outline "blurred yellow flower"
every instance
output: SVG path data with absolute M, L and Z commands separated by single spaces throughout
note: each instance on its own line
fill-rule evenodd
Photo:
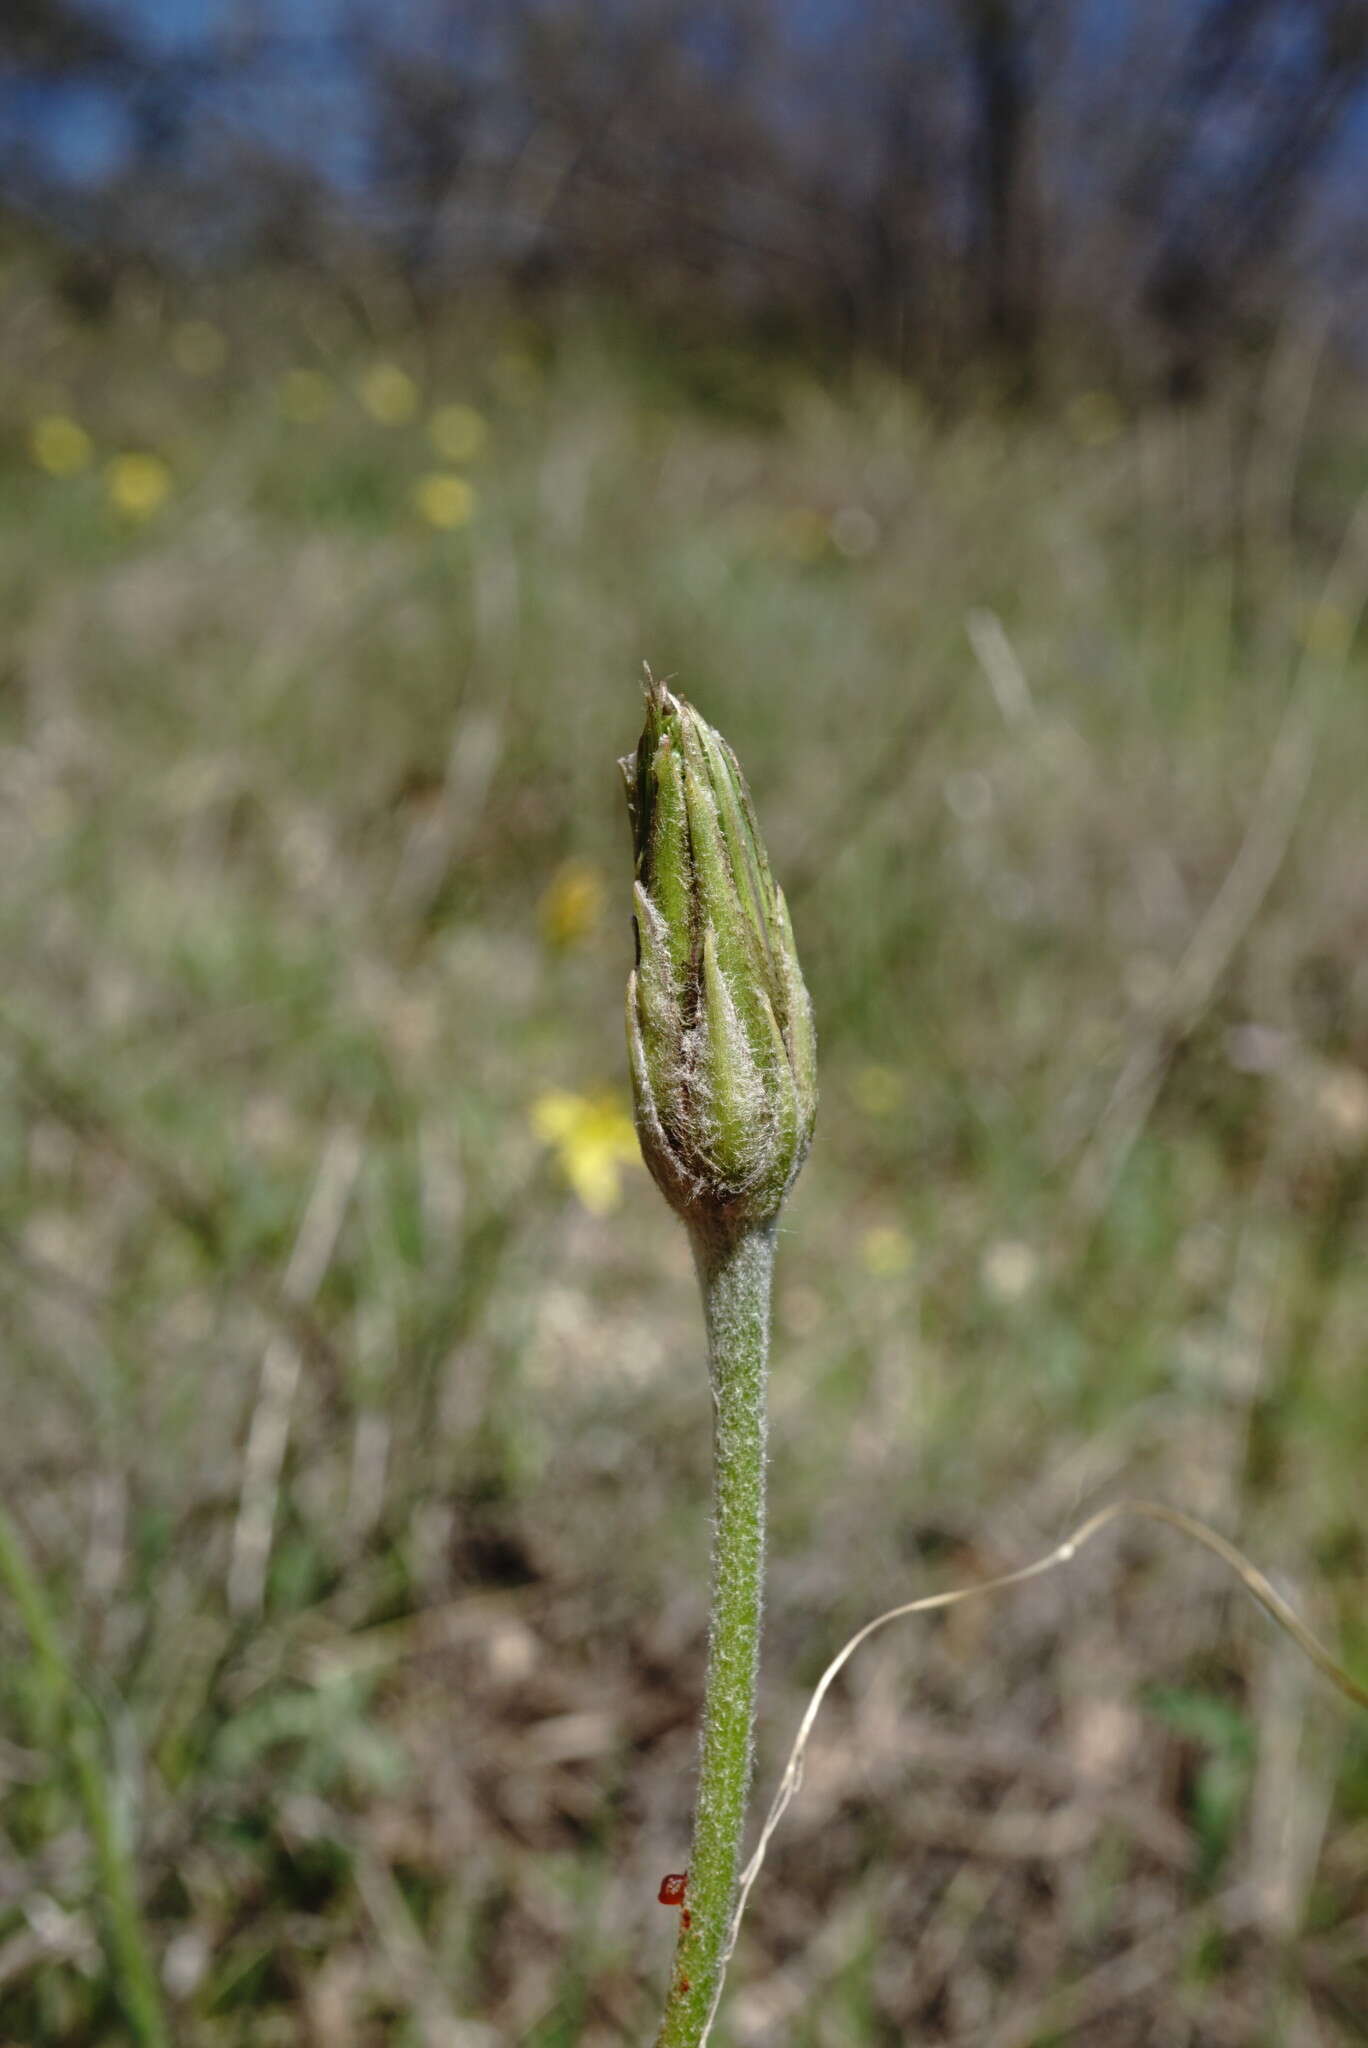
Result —
M 569 947 L 584 939 L 598 926 L 605 897 L 604 882 L 599 870 L 585 860 L 571 858 L 557 868 L 540 900 L 539 913 L 542 931 L 548 942 L 557 947 Z
M 555 1151 L 560 1168 L 583 1206 L 593 1215 L 605 1215 L 617 1207 L 621 1199 L 621 1169 L 639 1162 L 640 1156 L 633 1120 L 621 1100 L 611 1093 L 588 1097 L 557 1089 L 543 1092 L 531 1106 L 531 1123 L 536 1136 Z
M 112 458 L 105 468 L 105 489 L 111 504 L 124 516 L 135 519 L 147 518 L 156 512 L 170 492 L 172 480 L 169 468 L 160 457 L 147 453 L 129 452 Z
M 475 507 L 475 491 L 466 479 L 448 472 L 433 472 L 420 477 L 414 486 L 413 499 L 417 510 L 432 526 L 445 530 L 455 529 L 469 522 Z
M 488 428 L 483 416 L 470 405 L 454 402 L 441 405 L 432 414 L 428 428 L 431 441 L 438 452 L 447 462 L 460 463 L 470 460 L 482 447 L 487 439 Z
M 371 366 L 359 379 L 358 392 L 362 404 L 371 417 L 384 426 L 391 427 L 408 424 L 418 415 L 420 400 L 419 389 L 413 378 L 396 363 L 380 362 Z
M 179 324 L 173 329 L 170 346 L 174 362 L 185 374 L 196 377 L 209 377 L 222 368 L 227 358 L 228 350 L 226 339 L 219 329 L 204 319 L 191 319 Z
M 297 367 L 287 371 L 281 379 L 278 388 L 278 403 L 283 416 L 293 424 L 304 425 L 317 424 L 327 417 L 332 408 L 333 390 L 328 379 L 319 370 Z
M 860 1259 L 866 1271 L 878 1277 L 891 1277 L 907 1271 L 913 1262 L 914 1246 L 908 1235 L 896 1225 L 887 1224 L 874 1227 L 865 1232 L 860 1243 Z
M 29 438 L 30 451 L 36 464 L 50 475 L 63 478 L 77 474 L 89 465 L 93 456 L 93 445 L 90 437 L 76 421 L 64 415 L 54 414 L 41 417 L 32 426 Z

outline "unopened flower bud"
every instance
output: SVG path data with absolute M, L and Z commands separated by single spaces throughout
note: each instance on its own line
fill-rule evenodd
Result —
M 687 702 L 649 680 L 646 725 L 636 751 L 622 761 L 634 840 L 636 962 L 628 984 L 627 1027 L 638 1131 L 645 1161 L 672 1206 L 693 1225 L 706 1228 L 765 1224 L 776 1215 L 809 1147 L 816 1107 L 815 1042 L 812 1015 L 783 895 L 774 883 L 744 778 L 730 746 Z

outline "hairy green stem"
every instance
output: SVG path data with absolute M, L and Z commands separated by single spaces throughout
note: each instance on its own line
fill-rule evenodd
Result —
M 666 2011 L 656 2048 L 693 2048 L 704 2037 L 721 1977 L 736 1886 L 750 1777 L 763 1589 L 765 1504 L 766 1375 L 775 1237 L 773 1223 L 727 1232 L 695 1232 L 694 1247 L 705 1313 L 714 1408 L 714 1505 L 710 1630 L 698 1781 L 688 1875 Z
M 140 1921 L 134 1872 L 105 1766 L 98 1722 L 71 1669 L 45 1589 L 30 1563 L 17 1529 L 0 1506 L 0 1584 L 9 1592 L 25 1629 L 42 1680 L 44 1739 L 62 1740 L 92 1841 L 110 1957 L 133 2038 L 141 2048 L 170 2048 L 157 1979 Z

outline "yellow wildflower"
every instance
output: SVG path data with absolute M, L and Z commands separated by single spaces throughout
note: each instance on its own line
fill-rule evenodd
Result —
M 392 427 L 409 424 L 418 414 L 420 399 L 418 386 L 410 375 L 397 364 L 385 361 L 374 364 L 361 377 L 358 388 L 361 403 L 372 418 L 382 425 Z
M 77 474 L 88 466 L 93 457 L 93 445 L 90 437 L 78 423 L 65 415 L 51 414 L 39 418 L 32 426 L 29 438 L 30 451 L 36 464 L 51 476 L 63 478 Z
M 475 492 L 466 479 L 449 472 L 431 472 L 420 477 L 414 485 L 413 498 L 418 513 L 433 526 L 445 530 L 455 529 L 468 523 L 475 509 Z
M 557 947 L 570 947 L 587 937 L 598 925 L 604 901 L 604 882 L 599 870 L 584 860 L 571 858 L 557 868 L 540 900 L 539 911 L 542 930 L 549 943 Z
M 281 412 L 292 424 L 305 425 L 317 424 L 327 417 L 332 407 L 333 391 L 328 379 L 316 369 L 297 367 L 287 371 L 281 379 L 278 389 L 278 401 Z
M 171 353 L 177 367 L 187 375 L 198 377 L 210 377 L 223 367 L 228 351 L 226 339 L 219 329 L 204 319 L 191 319 L 176 325 L 171 336 Z
M 484 446 L 488 433 L 487 424 L 480 413 L 467 404 L 454 402 L 440 405 L 432 415 L 427 429 L 435 449 L 447 462 L 456 463 L 468 462 Z
M 531 1106 L 531 1124 L 538 1139 L 555 1150 L 558 1164 L 582 1205 L 593 1215 L 605 1215 L 617 1207 L 621 1199 L 621 1169 L 640 1160 L 634 1123 L 618 1096 L 606 1093 L 591 1097 L 553 1088 L 541 1094 Z
M 114 457 L 105 468 L 105 489 L 110 502 L 122 515 L 134 519 L 144 519 L 155 513 L 169 494 L 172 480 L 169 468 L 159 456 L 140 452 L 128 452 Z

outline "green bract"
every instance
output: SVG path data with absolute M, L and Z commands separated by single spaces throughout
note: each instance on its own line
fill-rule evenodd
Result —
M 647 719 L 637 750 L 621 761 L 634 839 L 636 963 L 628 984 L 627 1025 L 639 1137 L 647 1164 L 673 1208 L 699 1226 L 763 1224 L 775 1217 L 809 1147 L 816 1107 L 815 1040 L 811 1010 L 782 893 L 773 880 L 744 778 L 732 749 L 686 702 L 652 680 L 647 687 Z

